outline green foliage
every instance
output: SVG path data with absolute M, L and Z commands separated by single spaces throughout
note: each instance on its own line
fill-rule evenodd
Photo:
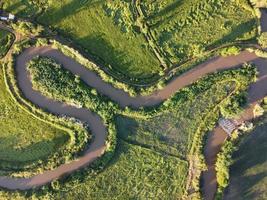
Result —
M 261 49 L 258 49 L 254 50 L 255 53 L 258 57 L 267 58 L 267 51 L 259 50 Z
M 243 92 L 239 93 L 233 97 L 228 99 L 220 108 L 221 113 L 223 117 L 227 118 L 231 118 L 236 116 L 241 113 L 241 112 L 246 105 L 247 104 L 247 100 L 246 96 L 247 96 L 246 92 Z
M 267 0 L 250 0 L 251 4 L 256 7 L 261 8 L 266 8 L 267 6 Z
M 13 153 L 19 150 L 25 153 L 25 156 L 28 156 L 30 160 L 28 162 L 27 160 L 19 162 L 14 161 L 6 162 L 1 162 L 1 174 L 17 176 L 31 176 L 44 170 L 50 170 L 58 166 L 75 158 L 88 142 L 90 138 L 87 127 L 82 123 L 71 118 L 55 116 L 45 112 L 26 100 L 22 96 L 21 92 L 16 83 L 14 71 L 14 63 L 12 59 L 8 63 L 4 63 L 3 73 L 4 71 L 4 79 L 8 92 L 10 98 L 16 107 L 22 112 L 36 120 L 40 123 L 48 126 L 65 133 L 64 137 L 55 137 L 55 144 L 53 144 L 51 135 L 47 141 L 36 142 L 39 145 L 35 145 L 34 141 L 29 140 L 30 144 L 28 147 L 30 151 L 22 146 L 17 149 L 15 148 Z M 48 152 L 48 148 L 53 149 L 47 145 L 53 145 L 55 152 Z M 15 125 L 13 125 L 12 130 L 16 130 L 17 123 L 14 121 Z M 36 155 L 30 155 L 31 151 L 36 151 Z M 41 154 L 43 151 L 50 154 L 45 157 L 45 153 Z M 41 139 L 45 137 L 40 133 Z M 27 123 L 29 130 L 31 127 Z M 22 119 L 21 125 L 23 122 L 23 115 L 21 121 Z M 32 158 L 36 158 L 38 160 L 33 160 Z M 36 123 L 33 119 L 31 122 Z M 39 125 L 38 128 L 44 127 Z M 43 148 L 42 145 L 46 145 Z M 33 149 L 33 147 L 38 149 Z
M 7 52 L 12 44 L 14 40 L 14 36 L 10 32 L 0 29 L 0 58 L 2 58 Z
M 220 54 L 223 56 L 225 56 L 238 55 L 240 53 L 241 49 L 239 47 L 233 46 L 231 47 L 225 48 L 221 50 Z
M 133 19 L 133 15 L 131 11 L 131 1 L 122 1 L 118 0 L 112 1 L 77 1 L 65 0 L 61 1 L 53 0 L 51 5 L 37 20 L 45 25 L 49 25 L 59 30 L 60 34 L 72 39 L 77 44 L 81 46 L 85 53 L 90 53 L 95 58 L 96 62 L 106 66 L 108 70 L 125 78 L 124 76 L 130 77 L 134 80 L 137 79 L 148 78 L 158 73 L 160 69 L 160 64 L 149 47 L 147 47 L 145 38 L 141 35 L 132 30 L 134 25 Z
M 120 141 L 117 148 L 115 157 L 113 159 L 104 169 L 101 173 L 97 174 L 94 173 L 88 174 L 80 172 L 73 176 L 71 180 L 62 184 L 60 180 L 53 183 L 53 188 L 45 189 L 34 194 L 30 191 L 25 193 L 9 192 L 0 191 L 0 198 L 12 198 L 12 200 L 34 198 L 47 200 L 48 199 L 59 200 L 63 198 L 68 199 L 99 199 L 103 200 L 128 199 L 162 199 L 166 200 L 175 199 L 180 199 L 184 192 L 188 166 L 187 162 L 178 159 L 170 156 L 163 156 L 160 154 L 147 149 Z
M 261 47 L 263 48 L 267 48 L 267 32 L 265 32 L 261 33 L 261 34 L 258 38 L 258 42 Z
M 218 189 L 217 198 L 221 195 L 224 188 L 226 188 L 227 185 L 228 187 L 230 175 L 229 174 L 229 168 L 233 161 L 232 160 L 232 154 L 236 149 L 232 141 L 226 141 L 221 149 L 221 152 L 217 155 L 216 166 L 215 166 L 217 181 L 218 185 Z
M 30 22 L 23 21 L 19 21 L 17 22 L 12 24 L 12 28 L 16 30 L 18 32 L 23 35 L 33 36 L 37 36 L 41 34 L 43 30 L 44 30 L 42 26 L 34 24 Z
M 67 0 L 59 1 L 55 0 L 43 1 L 35 1 L 25 0 L 21 1 L 13 0 L 7 0 L 4 4 L 5 9 L 14 13 L 24 16 L 37 16 L 37 21 L 56 30 L 61 34 L 71 39 L 84 50 L 84 53 L 90 53 L 95 61 L 106 67 L 107 70 L 121 80 L 138 83 L 150 82 L 154 79 L 158 78 L 163 69 L 161 65 L 165 67 L 170 67 L 175 63 L 182 63 L 194 57 L 202 57 L 204 52 L 226 43 L 233 43 L 237 41 L 242 41 L 254 38 L 257 33 L 256 29 L 258 24 L 254 11 L 245 0 L 235 1 L 225 0 L 213 1 L 209 0 L 169 1 L 156 1 L 152 0 L 142 1 L 99 1 L 95 0 L 85 1 L 77 1 Z M 40 14 L 38 10 L 43 10 L 44 12 Z
M 187 171 L 187 163 L 176 158 L 168 156 L 161 157 L 162 155 L 149 150 L 122 142 L 120 142 L 116 151 L 115 156 L 110 164 L 106 167 L 104 171 L 96 176 L 88 177 L 84 183 L 74 190 L 71 190 L 63 195 L 67 198 L 77 199 L 81 198 L 96 199 L 126 199 L 130 198 L 137 199 L 175 199 L 179 198 L 183 195 Z M 58 196 L 62 196 L 62 192 Z
M 155 117 L 147 120 L 139 119 L 133 119 L 122 117 L 117 118 L 118 131 L 118 135 L 125 140 L 147 146 L 156 150 L 165 152 L 174 155 L 182 157 L 186 157 L 190 150 L 194 135 L 199 126 L 202 122 L 204 117 L 223 99 L 227 97 L 228 93 L 236 88 L 235 82 L 231 80 L 227 81 L 226 78 L 224 81 L 220 80 L 214 81 L 215 80 L 210 80 L 214 85 L 209 88 L 204 88 L 197 92 L 197 87 L 205 82 L 200 82 L 198 86 L 188 88 L 177 93 L 171 102 L 169 101 L 162 103 L 169 108 L 157 113 Z M 215 98 L 210 98 L 211 95 Z

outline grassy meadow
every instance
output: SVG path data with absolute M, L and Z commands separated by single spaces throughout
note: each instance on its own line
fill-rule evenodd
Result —
M 4 165 L 5 166 L 21 166 L 33 163 L 39 160 L 43 160 L 57 151 L 69 140 L 69 134 L 66 132 L 55 128 L 45 123 L 38 120 L 31 115 L 27 113 L 23 110 L 16 104 L 7 90 L 4 81 L 2 70 L 1 69 L 0 76 L 0 125 L 1 129 L 0 140 L 0 159 L 1 161 L 0 166 Z
M 14 36 L 10 32 L 0 29 L 0 58 L 4 56 L 5 56 L 5 55 L 9 49 L 12 44 L 14 40 Z
M 226 195 L 227 199 L 245 200 L 256 199 L 266 199 L 267 195 L 266 184 L 267 186 L 267 153 L 266 155 L 267 147 L 267 116 L 266 113 L 254 130 L 243 138 L 240 143 L 237 151 L 234 153 L 233 158 L 234 162 L 230 168 L 230 183 L 226 191 Z

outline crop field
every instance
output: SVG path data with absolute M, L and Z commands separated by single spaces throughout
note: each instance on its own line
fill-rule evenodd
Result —
M 201 56 L 203 52 L 215 47 L 225 44 L 237 41 L 244 41 L 255 38 L 256 34 L 256 30 L 258 22 L 252 9 L 248 4 L 246 0 L 235 1 L 225 0 L 215 1 L 207 0 L 203 1 L 197 0 L 181 1 L 183 0 L 169 1 L 135 1 L 110 1 L 88 0 L 83 1 L 67 0 L 58 1 L 54 0 L 37 2 L 29 0 L 17 1 L 19 0 L 7 0 L 4 4 L 4 8 L 23 17 L 37 17 L 36 21 L 57 29 L 60 34 L 72 39 L 73 42 L 83 47 L 86 52 L 93 56 L 97 62 L 102 64 L 110 70 L 119 74 L 122 78 L 129 77 L 136 81 L 155 76 L 162 72 L 162 60 L 169 61 L 167 67 L 183 62 L 193 57 Z M 141 7 L 141 17 L 137 11 Z M 40 8 L 44 8 L 44 12 L 40 12 Z
M 10 33 L 7 31 L 0 29 L 0 58 L 4 56 L 5 55 L 12 44 L 14 39 L 14 36 Z
M 23 167 L 24 165 L 31 164 L 40 160 L 46 159 L 46 158 L 60 149 L 67 142 L 69 138 L 69 134 L 64 131 L 55 128 L 45 123 L 38 120 L 31 115 L 27 113 L 18 106 L 14 101 L 7 90 L 3 78 L 3 74 L 1 69 L 0 76 L 0 125 L 1 129 L 0 144 L 0 158 L 1 162 L 0 166 L 19 166 Z
M 234 162 L 230 169 L 230 184 L 226 190 L 226 197 L 233 199 L 247 199 L 245 200 L 254 199 L 266 199 L 267 195 L 266 187 L 267 181 L 267 175 L 266 177 L 267 169 L 267 153 L 266 155 L 267 147 L 267 116 L 265 115 L 261 120 L 257 127 L 253 131 L 243 138 L 241 142 L 237 151 L 233 156 Z

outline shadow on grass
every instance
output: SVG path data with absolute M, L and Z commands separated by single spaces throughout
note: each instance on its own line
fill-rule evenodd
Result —
M 102 65 L 109 66 L 109 68 L 114 69 L 122 74 L 126 76 L 128 76 L 131 71 L 130 67 L 133 65 L 132 62 L 127 60 L 127 55 L 125 52 L 117 50 L 117 49 L 113 46 L 100 34 L 92 36 L 89 36 L 82 38 L 78 41 L 82 46 L 87 47 L 87 48 L 89 52 L 88 53 L 92 55 L 97 59 L 96 61 L 101 63 Z
M 53 22 L 53 24 L 57 24 L 58 23 L 63 19 L 73 15 L 83 10 L 88 9 L 93 6 L 100 4 L 104 4 L 102 0 L 83 0 L 79 1 L 75 0 L 73 0 L 68 3 L 64 4 L 59 8 L 58 9 L 48 8 L 43 15 L 38 18 L 38 22 L 39 21 L 42 23 L 47 24 L 47 19 L 52 18 L 52 20 L 48 20 Z
M 216 46 L 218 46 L 224 43 L 234 41 L 236 40 L 243 35 L 248 32 L 249 27 L 253 27 L 256 23 L 256 20 L 254 19 L 252 19 L 244 23 L 238 25 L 233 28 L 230 33 L 222 37 L 221 39 L 217 40 L 208 46 L 206 49 L 207 50 L 213 49 Z
M 6 168 L 11 167 L 11 169 L 15 167 L 16 168 L 21 168 L 25 166 L 26 165 L 30 164 L 39 160 L 45 160 L 49 156 L 55 151 L 56 151 L 63 145 L 67 142 L 69 138 L 64 135 L 63 136 L 57 137 L 52 140 L 45 140 L 17 148 L 16 147 L 17 143 L 19 142 L 17 137 L 13 136 L 12 136 L 5 138 L 1 137 L 0 140 L 0 145 L 4 149 L 6 149 L 6 151 L 1 153 L 0 156 L 0 166 Z
M 171 3 L 161 10 L 159 12 L 155 13 L 147 18 L 149 19 L 147 20 L 154 20 L 156 18 L 165 17 L 165 15 L 166 15 L 177 8 L 177 7 L 181 6 L 184 2 L 186 0 L 175 0 L 175 1 Z
M 226 199 L 258 199 L 262 198 L 263 192 L 265 191 L 264 187 L 264 182 L 260 183 L 266 178 L 267 174 L 266 168 L 267 164 L 267 156 L 266 152 L 267 148 L 267 120 L 265 116 L 265 124 L 256 128 L 252 133 L 244 138 L 242 142 L 238 151 L 234 153 L 233 158 L 235 161 L 233 165 L 230 169 L 230 185 L 233 189 L 233 192 L 227 188 L 225 192 L 226 196 L 230 197 Z M 254 188 L 257 184 L 257 188 Z M 249 173 L 249 175 L 246 174 Z

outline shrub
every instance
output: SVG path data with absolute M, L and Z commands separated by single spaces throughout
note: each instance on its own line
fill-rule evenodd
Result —
M 261 47 L 263 48 L 267 48 L 267 32 L 263 32 L 258 38 L 258 42 Z
M 223 56 L 238 55 L 239 54 L 241 49 L 239 47 L 233 46 L 231 47 L 229 47 L 222 49 L 220 54 Z
M 251 4 L 256 7 L 261 8 L 266 8 L 267 6 L 267 0 L 250 0 Z
M 12 24 L 12 28 L 13 28 L 18 32 L 23 35 L 28 35 L 37 36 L 41 34 L 43 32 L 44 28 L 42 26 L 33 24 L 34 23 L 22 21 L 18 21 L 18 22 Z

